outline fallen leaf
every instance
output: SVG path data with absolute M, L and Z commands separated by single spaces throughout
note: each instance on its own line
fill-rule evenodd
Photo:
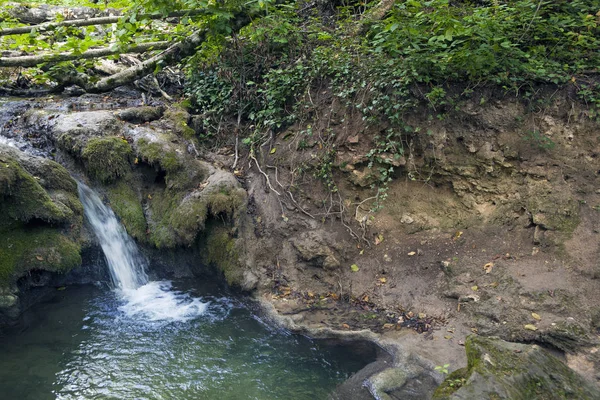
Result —
M 486 274 L 487 274 L 491 273 L 494 266 L 494 264 L 490 262 L 490 263 L 485 264 L 483 268 L 484 269 Z
M 274 154 L 276 152 L 276 148 L 272 148 L 270 152 L 270 154 Z
M 478 286 L 474 285 L 476 286 L 473 286 L 470 288 L 474 291 L 478 291 Z
M 394 328 L 394 324 L 388 323 L 387 323 L 383 325 L 383 329 L 390 329 Z
M 58 291 L 62 291 L 66 290 L 66 287 L 64 286 L 59 287 L 57 289 Z
M 310 298 L 314 298 L 315 296 L 316 295 L 312 292 L 307 292 L 308 297 Z
M 407 254 L 408 256 L 412 256 L 416 255 L 416 252 L 414 251 L 412 251 Z
M 461 231 L 457 231 L 455 234 L 453 239 L 456 240 L 457 240 L 462 236 L 463 232 Z
M 533 331 L 537 331 L 538 328 L 535 325 L 531 324 L 526 324 L 528 325 L 524 325 L 524 329 Z
M 477 334 L 478 333 L 478 329 L 476 328 L 471 328 L 471 330 L 472 332 Z
M 362 255 L 364 254 L 364 249 L 360 251 L 359 254 Z
M 352 264 L 350 268 L 352 272 L 358 272 L 360 268 L 359 268 L 357 264 Z
M 135 166 L 136 165 L 139 164 L 139 159 L 136 157 L 134 161 Z
M 533 318 L 539 321 L 541 320 L 541 316 L 538 314 L 534 312 L 532 312 L 531 315 Z
M 453 338 L 454 337 L 450 335 L 446 335 L 445 334 L 444 339 L 447 339 L 448 340 Z
M 364 295 L 361 300 L 365 302 L 369 302 L 369 297 L 368 295 Z
M 345 323 L 341 325 L 343 329 L 350 329 L 350 326 L 347 324 Z
M 43 261 L 44 259 L 42 256 L 38 255 L 36 255 L 36 259 L 39 261 Z
M 379 277 L 379 281 L 381 284 L 385 284 L 387 281 L 388 280 L 384 277 L 380 278 Z
M 152 199 L 152 197 L 150 194 L 147 196 L 150 201 Z
M 375 239 L 375 245 L 378 245 L 384 241 L 384 238 L 382 234 L 379 234 Z
M 426 314 L 424 313 L 419 313 L 418 316 L 419 319 L 424 319 L 426 318 Z

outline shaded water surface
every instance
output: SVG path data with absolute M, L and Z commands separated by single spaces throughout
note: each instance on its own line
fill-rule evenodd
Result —
M 269 328 L 244 305 L 245 301 L 201 282 L 174 282 L 158 281 L 145 286 L 131 298 L 116 290 L 101 289 L 89 286 L 68 288 L 26 313 L 25 325 L 0 337 L 0 398 L 21 400 L 32 399 L 326 399 L 327 394 L 350 375 L 372 360 L 372 352 L 353 353 L 348 347 L 330 345 Z M 152 309 L 145 309 L 145 296 L 152 299 Z

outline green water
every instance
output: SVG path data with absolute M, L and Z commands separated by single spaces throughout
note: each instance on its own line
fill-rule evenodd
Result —
M 372 350 L 355 353 L 347 346 L 325 344 L 269 327 L 249 309 L 247 300 L 197 282 L 179 282 L 173 288 L 207 305 L 203 312 L 187 319 L 165 319 L 153 320 L 143 315 L 129 315 L 124 310 L 124 300 L 117 292 L 91 287 L 69 287 L 26 313 L 24 324 L 0 337 L 0 398 L 8 400 L 83 399 L 325 399 L 336 386 L 373 359 Z

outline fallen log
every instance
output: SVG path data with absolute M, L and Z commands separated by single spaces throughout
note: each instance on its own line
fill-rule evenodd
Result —
M 126 16 L 122 16 L 109 16 L 68 20 L 57 22 L 48 22 L 36 25 L 32 25 L 10 28 L 0 29 L 0 36 L 16 35 L 21 34 L 28 34 L 34 30 L 38 32 L 43 32 L 56 29 L 58 27 L 79 27 L 97 25 L 105 25 L 119 22 L 120 19 L 126 18 Z M 180 18 L 186 16 L 194 16 L 208 13 L 204 10 L 183 10 L 165 15 L 161 14 L 144 14 L 137 16 L 137 20 L 147 19 Z
M 96 8 L 86 7 L 76 7 L 56 6 L 44 4 L 33 6 L 21 3 L 9 2 L 1 5 L 7 12 L 10 17 L 20 22 L 28 24 L 40 24 L 44 22 L 56 20 L 57 14 L 68 20 L 106 16 L 115 15 L 122 13 L 118 10 L 114 9 L 107 9 L 101 10 Z
M 174 44 L 162 52 L 146 60 L 123 71 L 102 79 L 93 85 L 87 85 L 83 87 L 88 91 L 94 93 L 109 91 L 117 87 L 125 85 L 153 72 L 158 64 L 173 65 L 180 61 L 185 57 L 192 55 L 204 40 L 206 35 L 206 31 L 196 31 L 182 41 Z
M 69 61 L 81 59 L 91 59 L 126 53 L 144 53 L 153 50 L 161 50 L 169 48 L 172 44 L 171 42 L 161 41 L 159 42 L 152 42 L 140 44 L 123 48 L 117 48 L 111 47 L 96 49 L 92 49 L 78 54 L 72 53 L 47 54 L 10 57 L 0 57 L 0 67 L 33 67 L 40 64 L 47 63 L 56 63 L 65 61 Z

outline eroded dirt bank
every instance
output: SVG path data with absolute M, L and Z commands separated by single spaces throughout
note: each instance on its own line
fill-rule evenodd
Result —
M 485 102 L 475 99 L 441 120 L 425 118 L 423 110 L 415 110 L 411 123 L 422 133 L 406 137 L 404 156 L 382 164 L 395 166 L 382 210 L 375 212 L 372 184 L 380 182 L 381 169 L 366 157 L 377 133 L 333 105 L 308 134 L 304 126 L 292 126 L 250 152 L 240 144 L 236 155 L 234 146 L 210 147 L 196 139 L 194 118 L 181 108 L 162 104 L 139 108 L 135 101 L 101 102 L 93 96 L 71 99 L 69 106 L 51 101 L 25 102 L 15 113 L 3 116 L 4 135 L 22 139 L 61 163 L 88 176 L 100 188 L 129 231 L 142 245 L 168 251 L 185 247 L 197 250 L 203 264 L 217 266 L 231 284 L 253 292 L 278 321 L 291 329 L 322 336 L 367 337 L 394 353 L 394 360 L 367 373 L 361 396 L 377 393 L 382 398 L 403 398 L 414 391 L 416 398 L 430 397 L 443 376 L 433 368 L 447 364 L 449 372 L 468 365 L 464 347 L 468 335 L 495 336 L 512 342 L 535 343 L 551 348 L 572 368 L 596 384 L 599 378 L 598 331 L 600 324 L 600 244 L 598 228 L 600 201 L 600 137 L 597 123 L 586 116 L 586 108 L 563 93 L 554 93 L 543 109 L 528 109 L 515 98 L 489 96 Z M 3 290 L 18 297 L 18 275 Z M 325 158 L 330 168 L 327 174 L 317 173 Z M 420 393 L 412 386 L 419 381 Z

